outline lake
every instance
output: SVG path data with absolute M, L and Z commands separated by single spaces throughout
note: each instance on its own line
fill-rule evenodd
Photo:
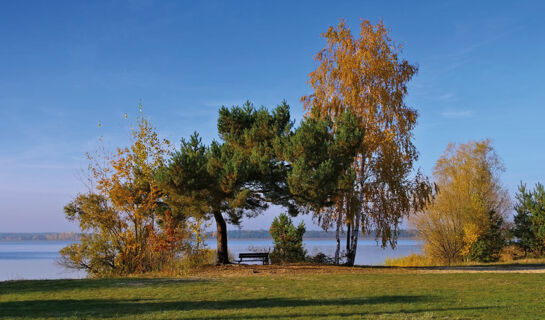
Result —
M 23 279 L 46 279 L 79 278 L 85 277 L 85 273 L 67 269 L 58 264 L 59 250 L 73 242 L 69 241 L 8 241 L 0 243 L 0 281 Z M 396 249 L 381 249 L 375 240 L 359 240 L 356 258 L 356 265 L 382 265 L 386 258 L 398 257 L 421 252 L 421 242 L 417 240 L 399 240 Z M 273 248 L 272 240 L 262 239 L 234 239 L 229 241 L 229 250 L 234 257 L 238 257 L 238 253 Z M 305 248 L 310 256 L 320 252 L 333 256 L 335 249 L 335 241 L 331 239 L 309 239 L 304 241 Z M 214 249 L 216 245 L 215 239 L 207 240 L 208 247 Z

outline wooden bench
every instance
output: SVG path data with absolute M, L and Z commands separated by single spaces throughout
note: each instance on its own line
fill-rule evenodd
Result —
M 252 261 L 262 261 L 263 265 L 268 264 L 269 264 L 269 255 L 268 251 L 263 253 L 239 253 L 239 257 L 238 264 L 240 264 L 243 260 Z

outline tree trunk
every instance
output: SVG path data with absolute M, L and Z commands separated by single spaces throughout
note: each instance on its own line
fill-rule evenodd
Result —
M 352 223 L 348 223 L 347 226 L 346 248 L 346 265 L 350 265 L 351 258 L 350 256 L 352 251 L 351 246 L 352 244 L 351 239 L 352 227 Z
M 360 221 L 360 217 L 359 213 L 356 217 L 356 221 L 353 223 L 352 228 L 353 228 L 351 233 L 350 242 L 350 249 L 348 253 L 347 251 L 347 265 L 349 266 L 353 266 L 355 262 L 355 258 L 357 249 L 359 230 Z
M 350 239 L 351 229 L 351 225 L 349 222 L 347 225 L 347 233 L 346 248 L 347 254 L 350 250 Z
M 334 264 L 337 265 L 339 264 L 340 257 L 340 242 L 341 244 L 340 237 L 340 231 L 342 220 L 342 216 L 341 212 L 338 212 L 337 222 L 336 229 L 336 248 L 334 260 Z
M 215 212 L 214 217 L 216 221 L 217 229 L 217 264 L 229 264 L 228 248 L 227 241 L 227 228 L 226 223 L 221 213 L 222 212 Z
M 357 247 L 361 218 L 364 213 L 363 211 L 364 205 L 363 206 L 364 198 L 364 193 L 363 195 L 365 176 L 364 178 L 365 170 L 364 172 L 365 158 L 363 154 L 361 157 L 359 178 L 360 190 L 359 198 L 360 202 L 359 205 L 360 207 L 354 218 L 352 229 L 352 233 L 351 237 L 347 238 L 347 249 L 349 246 L 350 250 L 347 250 L 347 265 L 354 266 Z M 350 246 L 348 242 L 350 239 Z

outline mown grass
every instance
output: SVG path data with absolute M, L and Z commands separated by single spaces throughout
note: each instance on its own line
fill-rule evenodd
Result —
M 545 312 L 545 274 L 491 273 L 467 274 L 363 273 L 359 274 L 328 274 L 264 275 L 200 279 L 129 279 L 20 281 L 0 282 L 0 319 L 37 319 L 56 318 L 79 319 L 292 319 L 346 318 L 361 319 L 542 319 Z

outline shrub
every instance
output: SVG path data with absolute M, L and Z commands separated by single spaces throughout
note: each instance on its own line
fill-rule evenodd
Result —
M 408 256 L 396 258 L 388 258 L 384 261 L 386 266 L 405 267 L 415 267 L 432 266 L 437 265 L 433 260 L 425 256 L 426 255 L 412 253 Z
M 516 245 L 509 245 L 504 247 L 500 253 L 499 257 L 499 261 L 502 262 L 506 262 L 521 259 L 525 257 L 526 257 L 526 253 L 523 248 L 522 248 L 518 245 L 514 244 Z
M 181 263 L 180 268 L 182 275 L 186 275 L 206 265 L 212 265 L 216 263 L 216 251 L 211 249 L 200 249 L 186 255 L 181 259 Z
M 308 262 L 319 264 L 331 265 L 335 264 L 334 258 L 331 257 L 322 252 L 319 252 L 313 256 L 309 256 L 307 259 Z
M 273 251 L 270 255 L 271 262 L 274 263 L 296 262 L 305 261 L 306 251 L 303 247 L 303 236 L 306 230 L 303 221 L 296 228 L 292 221 L 286 214 L 283 213 L 276 217 L 270 227 L 270 233 L 274 241 L 274 247 Z

